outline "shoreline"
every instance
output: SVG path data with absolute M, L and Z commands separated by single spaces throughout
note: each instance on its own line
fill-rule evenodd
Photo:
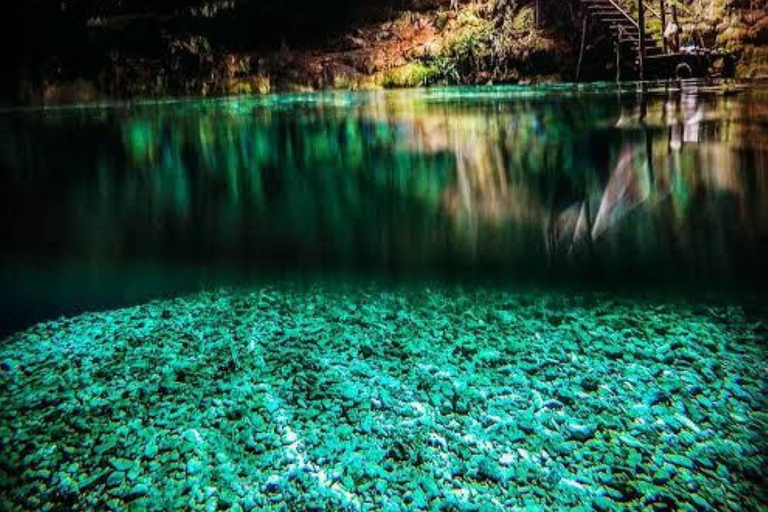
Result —
M 590 43 L 581 48 L 573 32 L 582 30 L 582 14 L 562 11 L 556 2 L 549 5 L 547 23 L 539 24 L 533 3 L 471 0 L 449 8 L 448 1 L 407 2 L 395 8 L 368 6 L 370 11 L 321 35 L 293 34 L 293 40 L 253 37 L 251 30 L 230 41 L 225 18 L 207 25 L 195 16 L 180 16 L 176 25 L 159 23 L 146 34 L 139 21 L 107 16 L 97 24 L 75 23 L 70 36 L 78 35 L 90 41 L 58 54 L 44 45 L 39 48 L 41 63 L 34 68 L 17 62 L 17 78 L 8 85 L 7 100 L 21 104 L 56 104 L 155 97 L 180 96 L 217 97 L 281 93 L 399 89 L 437 85 L 465 85 L 561 83 L 581 77 L 587 82 L 614 78 L 612 45 L 605 43 L 597 25 L 589 24 Z M 720 3 L 704 18 L 684 22 L 687 42 L 712 51 L 712 68 L 707 74 L 749 79 L 768 76 L 765 41 L 767 17 L 752 18 L 751 11 Z M 133 51 L 114 42 L 117 33 L 129 41 L 149 39 L 142 51 Z M 656 19 L 648 21 L 648 33 L 661 44 L 663 28 Z M 730 73 L 717 56 L 732 55 L 738 64 Z M 93 49 L 101 40 L 110 53 Z M 730 25 L 720 23 L 727 14 Z

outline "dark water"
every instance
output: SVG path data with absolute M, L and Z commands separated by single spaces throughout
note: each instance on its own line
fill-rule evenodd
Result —
M 514 87 L 270 96 L 258 98 L 165 102 L 8 111 L 0 112 L 0 237 L 4 245 L 0 261 L 0 332 L 8 332 L 40 319 L 89 309 L 112 307 L 143 299 L 279 275 L 347 275 L 395 278 L 488 278 L 502 282 L 566 282 L 666 286 L 763 286 L 768 250 L 768 83 L 687 84 Z

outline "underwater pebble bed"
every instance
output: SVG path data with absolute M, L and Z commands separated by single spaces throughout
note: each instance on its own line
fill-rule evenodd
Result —
M 659 297 L 623 297 L 612 294 L 518 293 L 433 288 L 410 291 L 267 288 L 252 292 L 221 291 L 43 323 L 7 339 L 0 347 L 0 510 L 411 511 L 619 510 L 758 511 L 768 508 L 766 386 L 768 382 L 765 311 L 756 313 L 736 304 L 705 305 Z

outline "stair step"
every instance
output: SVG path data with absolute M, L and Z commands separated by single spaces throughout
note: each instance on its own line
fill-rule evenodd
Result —
M 638 31 L 632 31 L 621 25 L 616 25 L 612 24 L 608 26 L 613 31 L 617 32 L 621 29 L 622 34 L 628 35 L 634 39 L 639 39 L 639 35 Z
M 613 22 L 625 24 L 631 26 L 637 26 L 633 22 L 626 18 L 622 16 L 610 15 L 612 16 L 595 16 L 607 22 Z
M 603 26 L 607 27 L 615 41 L 623 48 L 622 52 L 627 56 L 638 53 L 641 44 L 640 37 L 640 28 L 637 21 L 633 17 L 610 0 L 580 0 L 581 5 L 585 8 L 588 16 Z M 645 56 L 658 56 L 664 54 L 659 41 L 646 33 L 643 40 Z

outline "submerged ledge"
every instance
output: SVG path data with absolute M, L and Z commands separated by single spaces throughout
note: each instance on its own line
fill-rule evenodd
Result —
M 254 292 L 222 291 L 44 323 L 11 337 L 0 346 L 0 508 L 4 510 L 209 510 L 359 511 L 644 510 L 764 510 L 767 505 L 766 327 L 763 318 L 735 303 L 708 306 L 680 300 L 595 293 L 512 293 L 439 289 L 390 290 L 371 287 L 355 290 L 318 287 L 307 289 L 267 288 Z

